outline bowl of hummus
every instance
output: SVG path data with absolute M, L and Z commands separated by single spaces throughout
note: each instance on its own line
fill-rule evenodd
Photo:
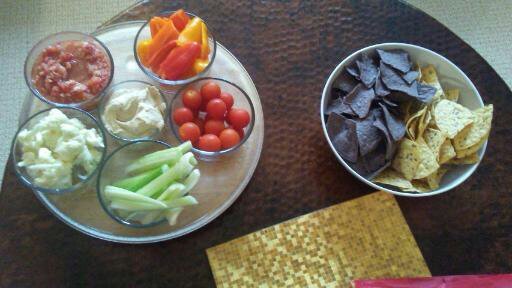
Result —
M 165 98 L 161 91 L 153 85 L 144 81 L 130 80 L 115 84 L 106 91 L 99 105 L 99 119 L 101 124 L 110 135 L 121 142 L 129 142 L 141 140 L 156 139 L 160 138 L 163 129 L 165 125 L 167 103 Z

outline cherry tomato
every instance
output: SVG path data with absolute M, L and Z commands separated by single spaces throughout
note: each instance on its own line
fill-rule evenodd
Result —
M 188 108 L 184 107 L 180 107 L 180 108 L 175 109 L 172 116 L 175 123 L 180 126 L 185 123 L 188 122 L 192 122 L 194 119 L 194 113 Z
M 227 112 L 226 104 L 220 99 L 213 99 L 208 102 L 206 110 L 208 115 L 213 119 L 222 120 L 224 120 L 226 112 Z
M 192 110 L 198 110 L 201 106 L 202 98 L 200 94 L 197 90 L 193 89 L 187 89 L 182 95 L 182 101 L 185 107 L 186 107 Z
M 227 149 L 235 146 L 239 143 L 241 138 L 237 131 L 231 128 L 227 128 L 222 131 L 219 136 L 221 143 L 223 149 Z
M 221 91 L 220 87 L 216 83 L 212 81 L 208 81 L 208 82 L 204 84 L 201 88 L 201 95 L 204 101 L 208 102 L 212 99 L 217 98 L 219 98 Z
M 201 135 L 204 133 L 204 129 L 205 123 L 203 119 L 198 117 L 196 117 L 193 122 L 195 124 L 199 127 Z
M 226 105 L 228 112 L 231 109 L 234 103 L 234 99 L 232 95 L 231 94 L 226 92 L 222 92 L 219 97 Z
M 218 151 L 221 149 L 221 140 L 216 135 L 210 134 L 206 134 L 200 137 L 199 138 L 198 143 L 198 147 L 200 150 L 213 152 Z
M 194 142 L 198 140 L 201 134 L 200 129 L 196 124 L 191 122 L 187 122 L 180 126 L 179 131 L 180 138 L 185 141 L 190 140 L 188 141 Z
M 247 126 L 250 122 L 250 116 L 248 112 L 244 109 L 240 108 L 232 108 L 229 112 L 227 117 L 231 125 L 236 128 L 243 128 Z
M 213 120 L 207 120 L 204 125 L 204 134 L 212 134 L 218 136 L 219 136 L 221 132 L 225 129 L 225 126 L 224 121 L 220 120 L 215 120 L 211 119 Z
M 243 128 L 236 128 L 231 126 L 229 127 L 233 129 L 239 134 L 241 140 L 242 138 L 243 140 L 245 133 Z

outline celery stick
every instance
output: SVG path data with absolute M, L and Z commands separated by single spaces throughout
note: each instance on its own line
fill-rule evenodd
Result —
M 180 183 L 172 183 L 157 199 L 157 200 L 164 201 L 176 198 L 181 197 L 183 192 L 181 192 L 185 190 L 185 185 L 184 185 Z M 141 222 L 143 224 L 152 222 L 160 216 L 162 216 L 162 211 L 151 211 L 153 212 L 148 212 L 143 218 Z
M 192 190 L 199 180 L 200 176 L 200 172 L 198 169 L 194 169 L 187 177 L 183 182 L 183 183 L 185 186 L 185 188 L 180 196 L 182 196 L 186 194 L 190 191 Z
M 106 186 L 104 190 L 105 195 L 107 199 L 109 199 L 113 201 L 118 200 L 123 200 L 146 204 L 154 206 L 156 208 L 166 208 L 167 206 L 161 201 L 156 200 L 146 196 L 139 194 L 120 188 L 112 186 Z
M 185 208 L 181 207 L 177 207 L 179 208 L 174 208 L 165 212 L 165 216 L 169 224 L 170 225 L 172 226 L 176 224 L 177 220 L 178 217 L 183 210 Z
M 134 192 L 141 188 L 152 180 L 159 176 L 164 172 L 171 168 L 166 164 L 165 164 L 160 167 L 154 169 L 132 177 L 123 179 L 112 184 L 113 186 L 125 189 Z
M 112 209 L 116 209 L 129 211 L 133 212 L 138 211 L 153 211 L 157 210 L 162 209 L 160 206 L 156 206 L 152 204 L 141 202 L 133 201 L 122 199 L 114 199 L 110 204 L 110 208 Z
M 183 197 L 169 201 L 167 201 L 165 202 L 168 208 L 175 208 L 184 206 L 197 205 L 198 203 L 196 199 L 192 196 L 188 195 L 188 196 Z
M 136 191 L 137 194 L 139 194 L 150 197 L 154 195 L 157 195 L 163 191 L 173 182 L 181 179 L 185 177 L 193 170 L 195 165 L 197 165 L 197 161 L 191 152 L 188 152 L 180 158 L 178 162 L 166 172 L 156 178 L 143 187 Z
M 131 164 L 127 167 L 126 172 L 131 175 L 141 173 L 155 168 L 160 166 L 164 164 L 173 165 L 178 161 L 183 154 L 191 149 L 191 143 L 188 141 L 179 146 L 155 152 L 146 155 L 140 158 Z

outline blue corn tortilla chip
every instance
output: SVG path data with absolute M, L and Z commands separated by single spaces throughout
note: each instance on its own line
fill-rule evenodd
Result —
M 378 99 L 386 105 L 390 107 L 396 107 L 400 106 L 396 103 L 392 101 L 391 100 L 384 97 L 382 97 Z
M 430 103 L 432 100 L 434 95 L 435 95 L 437 91 L 438 90 L 434 87 L 426 84 L 420 83 L 418 85 L 418 95 L 417 99 L 422 102 L 425 103 Z
M 374 120 L 374 116 L 370 114 L 367 118 L 356 121 L 356 125 L 357 139 L 361 156 L 364 156 L 376 149 L 379 143 L 382 139 L 382 136 L 377 128 L 373 124 Z
M 377 49 L 377 52 L 381 60 L 381 61 L 394 68 L 402 72 L 403 73 L 408 73 L 411 69 L 412 65 L 409 54 L 405 51 L 400 49 L 392 50 L 383 50 Z
M 333 89 L 338 89 L 342 92 L 344 96 L 353 90 L 353 89 L 359 82 L 346 72 L 347 71 L 342 71 L 339 75 L 338 77 L 333 84 Z
M 356 60 L 356 64 L 359 70 L 359 77 L 361 81 L 367 88 L 371 88 L 374 84 L 378 74 L 378 69 L 371 58 L 366 54 L 362 54 L 361 60 Z
M 375 174 L 375 172 L 380 170 L 384 167 L 386 167 L 390 165 L 391 161 L 387 160 L 386 157 L 386 151 L 385 147 L 381 146 L 379 146 L 379 147 L 370 153 L 362 157 L 361 162 L 363 162 L 363 165 L 368 175 L 367 177 L 371 175 L 371 174 Z
M 388 89 L 402 92 L 414 98 L 418 98 L 418 94 L 417 81 L 413 81 L 412 84 L 408 84 L 400 75 L 400 74 L 387 65 L 382 61 L 380 63 L 381 80 Z
M 351 65 L 346 67 L 346 72 L 351 75 L 358 80 L 360 80 L 358 67 L 354 65 Z
M 397 117 L 390 112 L 386 106 L 381 103 L 378 104 L 382 107 L 382 108 L 384 115 L 385 123 L 386 121 L 386 126 L 392 137 L 394 141 L 398 141 L 400 140 L 404 137 L 406 130 L 405 123 Z
M 368 114 L 371 105 L 373 100 L 374 100 L 375 96 L 374 90 L 371 88 L 366 88 L 363 84 L 358 84 L 344 99 L 345 103 L 347 103 L 359 118 L 365 118 Z
M 382 97 L 389 95 L 391 93 L 385 86 L 382 82 L 381 78 L 380 77 L 380 72 L 379 70 L 379 75 L 377 76 L 376 81 L 374 87 L 375 94 Z
M 402 75 L 402 77 L 408 84 L 412 84 L 412 82 L 418 78 L 420 72 L 412 70 Z
M 375 117 L 375 119 L 373 123 L 373 125 L 381 131 L 384 136 L 384 138 L 386 141 L 386 148 L 385 159 L 388 161 L 392 160 L 394 154 L 397 146 L 393 140 L 385 124 L 385 122 L 382 116 L 378 117 Z
M 345 114 L 346 115 L 356 116 L 356 115 L 352 110 L 349 105 L 344 102 L 343 98 L 338 98 L 334 100 L 333 100 L 331 104 L 328 107 L 325 112 L 326 115 L 330 115 L 331 113 L 335 113 L 339 115 Z
M 358 158 L 358 145 L 356 129 L 356 123 L 352 120 L 340 115 L 334 113 L 329 116 L 327 123 L 327 128 L 328 134 L 337 152 L 345 159 L 350 162 L 357 162 Z

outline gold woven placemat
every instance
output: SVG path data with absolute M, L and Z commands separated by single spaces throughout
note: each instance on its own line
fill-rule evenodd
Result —
M 377 192 L 369 195 L 308 214 L 256 232 L 208 249 L 207 253 L 216 283 L 218 287 L 350 287 L 350 280 L 364 278 L 430 276 L 430 272 L 393 196 L 383 192 Z

